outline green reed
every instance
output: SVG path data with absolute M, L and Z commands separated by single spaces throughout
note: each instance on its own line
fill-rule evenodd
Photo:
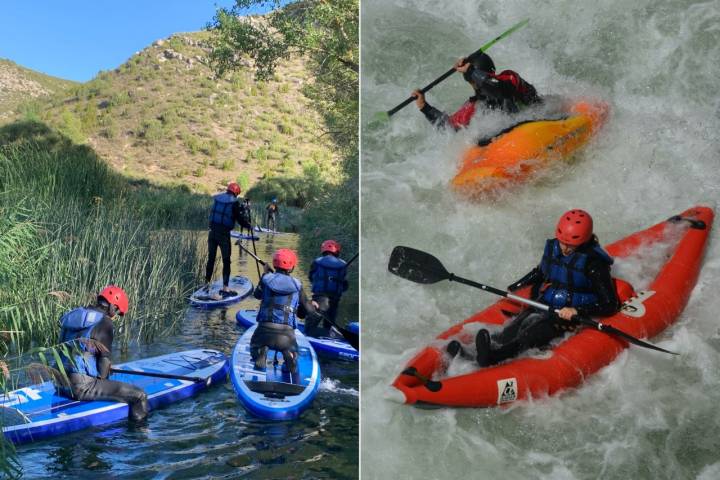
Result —
M 56 344 L 59 331 L 59 317 L 71 308 L 93 302 L 100 287 L 112 283 L 122 286 L 131 300 L 129 313 L 115 320 L 115 340 L 120 349 L 126 349 L 131 342 L 149 342 L 174 326 L 183 315 L 188 296 L 200 279 L 199 232 L 177 233 L 175 229 L 195 228 L 206 223 L 209 199 L 181 187 L 158 187 L 145 182 L 129 181 L 109 168 L 91 149 L 73 144 L 41 124 L 26 123 L 0 128 L 0 332 L 0 354 L 14 372 L 12 378 L 3 380 L 2 387 L 14 388 L 23 378 L 23 366 L 31 362 L 51 363 L 62 351 L 58 348 L 46 348 Z M 0 440 L 0 475 L 11 477 L 19 468 L 11 445 Z

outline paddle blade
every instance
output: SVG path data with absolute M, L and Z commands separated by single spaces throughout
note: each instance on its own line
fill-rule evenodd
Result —
M 432 284 L 447 279 L 451 276 L 437 258 L 425 252 L 410 247 L 396 246 L 391 254 L 388 265 L 388 269 L 391 273 L 416 283 L 427 284 Z
M 388 123 L 390 119 L 390 115 L 386 112 L 378 112 L 373 115 L 370 121 L 367 126 L 369 130 L 376 130 L 385 127 Z

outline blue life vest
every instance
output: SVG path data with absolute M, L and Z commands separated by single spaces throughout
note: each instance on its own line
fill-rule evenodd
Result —
M 68 342 L 80 338 L 90 338 L 93 328 L 104 318 L 104 314 L 94 309 L 79 307 L 68 312 L 61 317 L 60 343 Z M 81 342 L 70 342 L 67 347 L 75 354 L 71 358 L 63 358 L 63 365 L 67 373 L 78 373 L 94 377 L 98 377 L 97 361 L 96 363 L 95 353 L 87 351 L 85 344 Z
M 234 228 L 235 224 L 235 221 L 233 217 L 233 205 L 237 200 L 235 196 L 227 192 L 218 194 L 213 197 L 214 201 L 212 209 L 209 218 L 210 224 L 222 225 L 230 229 Z
M 278 273 L 270 273 L 262 276 L 262 297 L 257 316 L 258 323 L 263 322 L 269 322 L 289 325 L 294 328 L 296 327 L 296 312 L 300 298 L 300 293 L 302 286 L 299 280 L 286 274 Z
M 592 284 L 585 271 L 589 256 L 592 255 L 597 256 L 607 264 L 612 265 L 613 259 L 598 245 L 593 246 L 591 253 L 582 253 L 577 251 L 570 255 L 564 256 L 561 251 L 558 239 L 551 239 L 546 242 L 545 249 L 541 263 L 541 268 L 545 281 L 551 284 L 542 293 L 540 300 L 554 308 L 573 307 L 590 304 L 597 301 L 598 297 L 592 290 Z
M 311 268 L 310 278 L 312 285 L 312 292 L 315 294 L 325 293 L 340 297 L 346 288 L 345 280 L 347 269 L 345 261 L 332 255 L 325 255 L 315 259 Z

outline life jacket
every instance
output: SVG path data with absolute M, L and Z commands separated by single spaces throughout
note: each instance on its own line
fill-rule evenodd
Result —
M 598 297 L 592 290 L 592 284 L 585 271 L 590 255 L 598 257 L 608 265 L 612 265 L 613 259 L 596 243 L 588 252 L 575 251 L 572 255 L 564 256 L 561 251 L 558 239 L 549 239 L 546 244 L 541 264 L 541 269 L 545 282 L 550 284 L 542 292 L 540 300 L 554 308 L 573 307 L 590 304 L 597 301 Z
M 346 261 L 332 255 L 324 255 L 315 259 L 311 271 L 312 292 L 315 294 L 325 293 L 337 296 L 341 296 L 344 290 L 344 282 L 346 274 Z
M 281 273 L 270 273 L 262 276 L 262 297 L 257 316 L 258 323 L 263 322 L 269 322 L 289 325 L 294 328 L 296 325 L 296 311 L 299 303 L 300 293 L 302 286 L 299 280 L 289 275 Z
M 489 76 L 501 82 L 504 82 L 512 87 L 513 95 L 519 101 L 526 105 L 536 102 L 539 100 L 536 90 L 533 85 L 524 80 L 517 72 L 510 70 L 504 70 L 498 74 L 489 73 Z
M 79 307 L 68 312 L 61 317 L 60 343 L 70 342 L 70 341 L 81 338 L 90 338 L 94 327 L 101 322 L 105 315 L 97 310 L 83 307 Z M 87 346 L 82 342 L 72 342 L 73 345 L 67 344 L 73 353 L 72 358 L 63 358 L 63 365 L 67 373 L 78 373 L 94 377 L 98 377 L 97 361 L 96 363 L 95 353 L 87 350 Z
M 227 192 L 218 194 L 213 197 L 214 201 L 209 218 L 210 224 L 222 225 L 230 229 L 232 229 L 235 225 L 232 209 L 233 205 L 237 200 L 235 196 Z

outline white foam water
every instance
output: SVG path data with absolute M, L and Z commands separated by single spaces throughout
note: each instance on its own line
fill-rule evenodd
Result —
M 712 233 L 701 274 L 686 309 L 675 324 L 651 341 L 682 354 L 677 358 L 633 347 L 576 389 L 502 409 L 452 409 L 424 410 L 390 401 L 386 389 L 408 360 L 440 332 L 498 300 L 495 296 L 455 283 L 416 285 L 387 273 L 388 256 L 395 245 L 406 245 L 432 253 L 457 275 L 503 288 L 535 266 L 560 214 L 568 208 L 584 208 L 594 216 L 596 234 L 605 245 L 700 203 L 716 207 L 720 182 L 720 63 L 720 8 L 716 2 L 588 1 L 542 3 L 525 0 L 502 2 L 467 2 L 459 0 L 362 1 L 362 319 L 361 469 L 363 478 L 452 478 L 459 477 L 521 479 L 717 478 L 719 470 L 720 334 L 717 320 L 720 259 L 716 233 Z M 411 103 L 383 128 L 369 126 L 373 113 L 387 110 L 448 69 L 452 64 L 521 19 L 530 17 L 529 25 L 493 46 L 490 53 L 499 69 L 515 69 L 543 94 L 599 98 L 609 103 L 611 111 L 607 124 L 585 149 L 538 180 L 486 202 L 470 202 L 448 189 L 463 150 L 477 138 L 491 134 L 516 121 L 496 112 L 479 114 L 466 131 L 435 131 Z M 432 90 L 426 97 L 433 106 L 452 112 L 472 93 L 457 74 Z M 647 251 L 641 262 L 618 261 L 614 271 L 640 289 L 654 274 L 650 265 L 662 258 L 661 248 Z

